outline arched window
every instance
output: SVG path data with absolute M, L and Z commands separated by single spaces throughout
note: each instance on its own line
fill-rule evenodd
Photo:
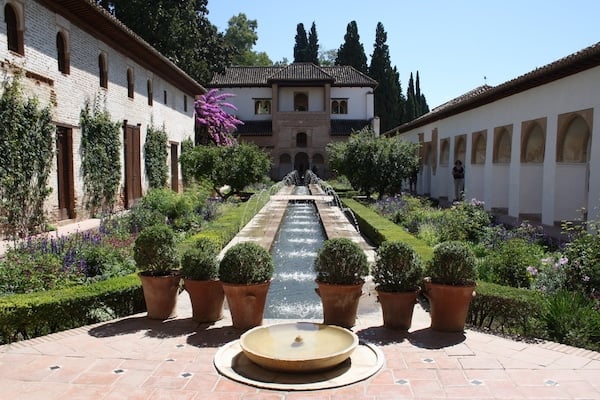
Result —
M 348 107 L 347 102 L 346 100 L 342 100 L 341 102 L 340 100 L 339 113 L 340 114 L 347 114 L 348 112 Z
M 544 133 L 541 126 L 536 122 L 526 133 L 524 137 L 522 148 L 521 161 L 525 163 L 543 163 L 544 159 L 545 145 L 545 140 Z
M 149 79 L 147 81 L 147 89 L 148 105 L 151 106 L 153 105 L 153 86 L 152 81 L 153 80 Z
M 267 99 L 261 99 L 259 100 L 255 100 L 255 114 L 258 115 L 271 114 L 271 100 Z
M 296 147 L 306 147 L 307 145 L 307 134 L 303 132 L 296 134 Z
M 308 95 L 305 93 L 296 93 L 294 96 L 294 110 L 297 111 L 308 111 Z
M 134 81 L 133 70 L 130 68 L 128 68 L 127 73 L 127 81 L 128 97 L 132 99 L 134 98 Z
M 291 157 L 289 154 L 285 153 L 281 155 L 280 154 L 279 160 L 280 164 L 291 164 Z
M 105 88 L 105 90 L 108 86 L 108 70 L 106 56 L 104 53 L 100 54 L 98 58 L 99 74 L 100 87 Z
M 62 32 L 58 32 L 56 36 L 57 53 L 58 69 L 61 72 L 65 74 L 70 74 L 70 64 L 69 55 L 66 37 Z
M 11 4 L 6 4 L 5 9 L 4 7 L 5 20 L 7 27 L 7 38 L 8 50 L 12 51 L 21 55 L 24 55 L 23 30 L 19 28 L 19 21 L 17 12 Z
M 568 124 L 562 139 L 559 143 L 560 147 L 558 153 L 558 162 L 583 163 L 587 162 L 588 142 L 589 142 L 590 130 L 586 121 L 579 116 L 575 116 Z
M 347 100 L 338 99 L 334 99 L 331 103 L 331 113 L 334 114 L 347 114 L 348 110 Z

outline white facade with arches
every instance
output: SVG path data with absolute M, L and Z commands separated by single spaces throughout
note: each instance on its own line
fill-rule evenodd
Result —
M 451 169 L 455 160 L 462 159 L 465 169 L 465 198 L 483 200 L 487 209 L 516 218 L 538 221 L 545 225 L 558 225 L 563 220 L 600 219 L 600 87 L 600 43 L 496 87 L 484 86 L 436 108 L 418 119 L 384 133 L 421 143 L 422 166 L 418 177 L 417 192 L 438 199 L 452 199 L 453 189 Z
M 194 98 L 206 90 L 93 1 L 69 0 L 35 1 L 31 0 L 0 0 L 0 7 L 3 17 L 0 26 L 0 71 L 3 79 L 11 79 L 17 72 L 22 75 L 21 83 L 27 97 L 37 96 L 42 105 L 50 105 L 57 128 L 57 158 L 54 163 L 56 167 L 49 182 L 53 190 L 46 206 L 53 220 L 85 217 L 82 206 L 84 193 L 81 171 L 80 141 L 81 135 L 79 123 L 80 113 L 86 102 L 97 103 L 108 111 L 113 121 L 122 123 L 121 206 L 128 207 L 148 188 L 143 156 L 143 146 L 148 126 L 164 127 L 169 137 L 169 143 L 170 185 L 176 191 L 180 186 L 180 169 L 177 161 L 181 142 L 194 134 Z M 130 152 L 124 152 L 127 145 Z

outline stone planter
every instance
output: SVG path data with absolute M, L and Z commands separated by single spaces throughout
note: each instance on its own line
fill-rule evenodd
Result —
M 193 314 L 192 319 L 197 322 L 203 323 L 214 322 L 223 318 L 224 293 L 222 284 L 220 280 L 198 280 L 184 279 L 184 288 L 187 292 L 190 298 Z
M 162 320 L 176 317 L 177 305 L 181 276 L 179 273 L 171 273 L 170 275 L 158 276 L 153 276 L 140 272 L 138 275 L 141 281 L 146 305 L 148 318 Z
M 456 286 L 437 284 L 426 281 L 424 295 L 428 298 L 430 305 L 431 328 L 438 331 L 449 332 L 463 332 L 468 314 L 469 306 L 472 299 L 475 295 L 475 289 L 476 285 L 468 286 Z
M 355 325 L 359 301 L 362 294 L 363 283 L 351 285 L 330 284 L 316 281 L 318 287 L 314 289 L 321 299 L 323 308 L 324 324 L 340 326 L 346 328 L 350 328 Z
M 234 328 L 241 329 L 247 329 L 262 325 L 263 317 L 267 294 L 271 281 L 255 284 L 238 284 L 222 283 L 224 292 L 229 308 Z

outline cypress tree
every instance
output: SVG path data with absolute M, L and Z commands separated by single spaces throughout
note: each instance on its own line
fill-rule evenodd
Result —
M 313 21 L 308 37 L 307 56 L 308 59 L 306 61 L 314 63 L 315 65 L 319 65 L 319 56 L 318 58 L 319 48 L 318 39 L 315 22 Z
M 309 46 L 306 32 L 303 24 L 299 23 L 297 26 L 297 33 L 295 37 L 294 54 L 294 62 L 305 62 L 309 61 L 308 58 L 308 46 Z
M 413 75 L 411 72 L 408 86 L 405 106 L 404 119 L 402 122 L 408 122 L 416 118 L 417 114 L 417 104 L 415 91 L 414 84 Z
M 387 38 L 387 34 L 384 29 L 383 25 L 380 21 L 377 26 L 373 53 L 371 57 L 371 63 L 369 69 L 369 76 L 378 82 L 378 86 L 374 92 L 374 101 L 375 113 L 380 117 L 380 126 L 382 133 L 400 124 L 402 116 L 401 107 L 402 109 L 399 75 L 396 68 L 392 69 L 390 61 L 388 44 L 386 44 Z
M 419 72 L 418 69 L 416 73 L 415 90 L 415 108 L 416 112 L 415 113 L 416 117 L 418 117 L 423 114 L 421 104 L 421 96 L 420 85 Z
M 347 30 L 344 36 L 344 42 L 339 48 L 335 62 L 335 65 L 349 65 L 361 72 L 366 74 L 368 73 L 367 60 L 363 45 L 360 42 L 360 35 L 359 37 L 356 21 L 351 21 L 347 26 Z

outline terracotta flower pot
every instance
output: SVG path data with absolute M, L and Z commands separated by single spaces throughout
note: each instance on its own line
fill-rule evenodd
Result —
M 267 294 L 271 281 L 268 281 L 263 283 L 246 285 L 242 284 L 236 284 L 222 283 L 224 292 L 229 308 L 234 328 L 243 329 L 249 329 L 261 325 L 263 321 L 263 317 Z
M 147 317 L 153 319 L 163 320 L 176 317 L 177 299 L 178 298 L 181 274 L 174 274 L 163 276 L 153 276 L 142 273 L 137 274 L 141 280 L 147 311 Z
M 411 326 L 414 307 L 417 302 L 417 299 L 419 291 L 407 292 L 388 292 L 377 290 L 378 301 L 381 305 L 382 310 L 384 327 L 392 329 L 408 331 Z
M 217 321 L 223 318 L 224 293 L 222 284 L 220 280 L 198 280 L 184 279 L 184 289 L 187 291 L 190 298 L 193 314 L 192 319 L 197 322 L 204 323 Z
M 362 295 L 362 288 L 364 283 L 348 285 L 329 284 L 317 281 L 318 288 L 314 289 L 321 299 L 323 308 L 324 324 L 340 326 L 346 328 L 350 328 L 355 325 L 360 296 Z
M 436 284 L 430 282 L 426 282 L 424 295 L 428 298 L 430 305 L 431 328 L 435 330 L 447 332 L 463 332 L 468 314 L 469 306 L 472 299 L 475 295 L 475 285 L 469 286 L 455 286 Z

